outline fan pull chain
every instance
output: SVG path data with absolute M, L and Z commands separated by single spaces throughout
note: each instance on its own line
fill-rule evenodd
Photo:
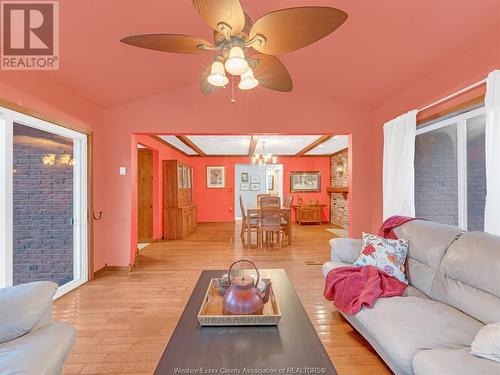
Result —
M 230 103 L 233 104 L 236 102 L 235 96 L 234 83 L 234 76 L 232 76 L 231 83 L 231 98 Z

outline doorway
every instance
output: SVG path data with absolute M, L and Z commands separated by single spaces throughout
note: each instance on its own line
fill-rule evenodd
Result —
M 255 205 L 257 201 L 257 195 L 262 194 L 270 194 L 280 196 L 283 204 L 283 164 L 266 165 L 252 164 L 235 164 L 235 204 L 234 216 L 236 220 L 241 220 L 242 217 L 239 198 L 241 194 L 245 206 Z
M 138 211 L 138 243 L 150 243 L 153 239 L 153 183 L 154 179 L 153 174 L 153 150 L 141 145 L 138 145 L 137 156 L 138 154 L 138 168 L 137 172 L 138 180 Z
M 0 244 L 0 287 L 4 287 L 34 281 L 53 281 L 59 285 L 56 297 L 60 296 L 82 284 L 88 280 L 88 201 L 87 186 L 88 182 L 87 149 L 88 135 L 7 109 L 0 108 L 0 149 L 6 150 L 0 154 L 0 234 L 2 240 Z

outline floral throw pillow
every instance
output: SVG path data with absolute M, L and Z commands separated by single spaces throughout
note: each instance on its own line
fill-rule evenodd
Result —
M 353 264 L 357 266 L 361 266 L 372 265 L 382 270 L 391 276 L 395 277 L 403 282 L 408 283 L 405 273 L 405 263 L 409 247 L 410 239 L 400 239 L 394 240 L 381 237 L 371 234 L 363 233 L 363 246 L 359 257 Z

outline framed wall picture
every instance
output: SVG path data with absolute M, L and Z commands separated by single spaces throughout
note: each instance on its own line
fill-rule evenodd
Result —
M 274 190 L 275 182 L 275 176 L 273 175 L 269 175 L 268 174 L 267 179 L 268 190 Z
M 250 184 L 247 182 L 243 183 L 241 183 L 240 186 L 240 191 L 246 191 L 250 190 Z
M 251 178 L 251 183 L 260 183 L 260 176 L 258 175 L 252 175 Z
M 249 181 L 249 174 L 247 173 L 241 173 L 241 182 L 244 183 L 248 183 Z
M 206 180 L 207 188 L 225 188 L 225 166 L 207 166 L 206 169 Z
M 260 184 L 258 183 L 251 183 L 251 191 L 259 191 L 260 189 Z
M 318 171 L 295 171 L 290 173 L 290 192 L 321 192 L 321 173 Z

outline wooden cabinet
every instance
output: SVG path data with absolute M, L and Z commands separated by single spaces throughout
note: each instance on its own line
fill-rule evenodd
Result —
M 163 163 L 163 210 L 164 214 L 163 235 L 163 239 L 182 239 L 195 230 L 197 226 L 197 212 L 192 200 L 192 192 L 193 176 L 191 167 L 176 160 L 165 160 Z
M 321 214 L 323 207 L 327 206 L 324 204 L 302 204 L 298 205 L 293 206 L 295 210 L 296 216 L 296 221 L 298 224 L 307 223 L 312 223 L 321 224 Z

